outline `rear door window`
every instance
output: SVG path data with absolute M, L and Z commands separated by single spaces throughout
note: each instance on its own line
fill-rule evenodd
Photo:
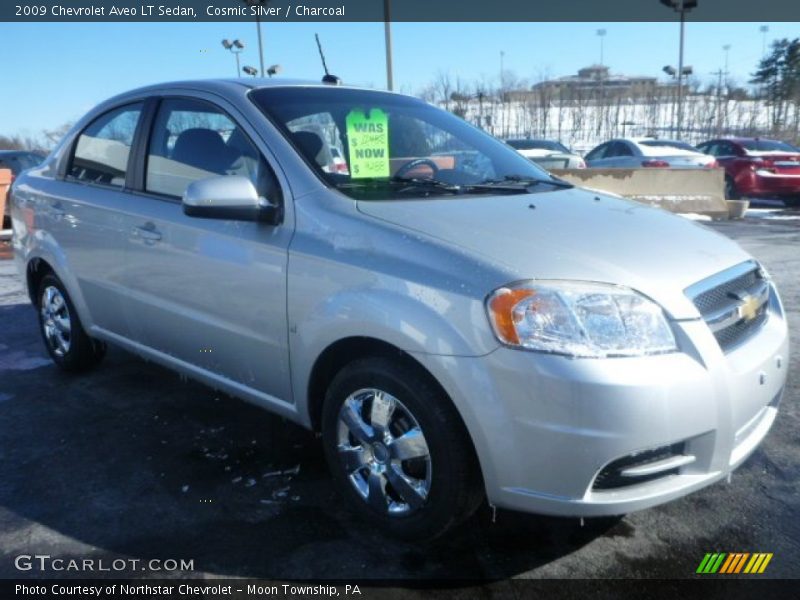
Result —
M 67 172 L 69 178 L 80 181 L 122 188 L 125 184 L 131 147 L 144 104 L 139 102 L 114 109 L 100 116 L 87 126 L 79 136 Z
M 619 157 L 626 156 L 633 156 L 633 152 L 629 146 L 624 142 L 618 141 L 613 143 L 612 150 L 605 156 L 615 156 Z

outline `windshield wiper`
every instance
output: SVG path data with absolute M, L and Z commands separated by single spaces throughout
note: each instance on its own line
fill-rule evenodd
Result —
M 337 188 L 346 189 L 359 188 L 376 189 L 389 187 L 396 188 L 395 192 L 402 193 L 406 190 L 414 190 L 418 191 L 423 189 L 429 192 L 450 193 L 454 194 L 463 193 L 460 186 L 433 179 L 417 178 L 404 178 L 392 177 L 388 179 L 371 178 L 360 180 L 354 180 L 334 184 Z
M 414 178 L 396 177 L 389 178 L 388 182 L 392 185 L 397 186 L 401 186 L 401 192 L 403 188 L 414 189 L 425 188 L 444 192 L 457 193 L 463 192 L 461 186 L 434 179 L 412 177 Z
M 558 179 L 544 179 L 515 175 L 507 175 L 500 179 L 488 179 L 472 185 L 468 187 L 485 187 L 495 189 L 499 188 L 504 189 L 516 189 L 527 190 L 528 188 L 542 184 L 550 185 L 561 188 L 566 189 L 574 187 L 573 185 L 565 181 Z

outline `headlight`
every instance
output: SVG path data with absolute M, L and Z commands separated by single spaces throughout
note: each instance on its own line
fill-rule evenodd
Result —
M 500 341 L 511 346 L 578 357 L 634 356 L 669 352 L 677 350 L 675 339 L 662 309 L 650 300 L 627 287 L 585 282 L 553 281 L 529 281 L 498 289 L 487 298 L 487 311 L 493 330 Z

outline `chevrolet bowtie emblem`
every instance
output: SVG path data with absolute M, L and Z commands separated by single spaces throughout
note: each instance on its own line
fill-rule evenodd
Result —
M 747 295 L 742 298 L 742 302 L 737 308 L 737 314 L 740 319 L 744 319 L 746 321 L 752 321 L 757 315 L 760 304 L 757 298 L 750 295 Z

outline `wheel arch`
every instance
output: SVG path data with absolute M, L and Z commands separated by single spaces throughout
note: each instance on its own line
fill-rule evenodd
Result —
M 35 306 L 38 302 L 37 293 L 42 279 L 48 274 L 56 274 L 54 269 L 46 259 L 39 257 L 34 257 L 26 264 L 26 283 L 27 291 L 30 301 Z
M 379 357 L 396 358 L 414 366 L 420 370 L 444 394 L 444 389 L 424 367 L 408 353 L 392 344 L 375 338 L 364 336 L 351 336 L 331 343 L 318 355 L 311 369 L 308 381 L 307 391 L 307 398 L 308 414 L 312 429 L 318 433 L 321 428 L 321 415 L 326 391 L 336 374 L 348 364 L 358 359 L 370 357 Z

